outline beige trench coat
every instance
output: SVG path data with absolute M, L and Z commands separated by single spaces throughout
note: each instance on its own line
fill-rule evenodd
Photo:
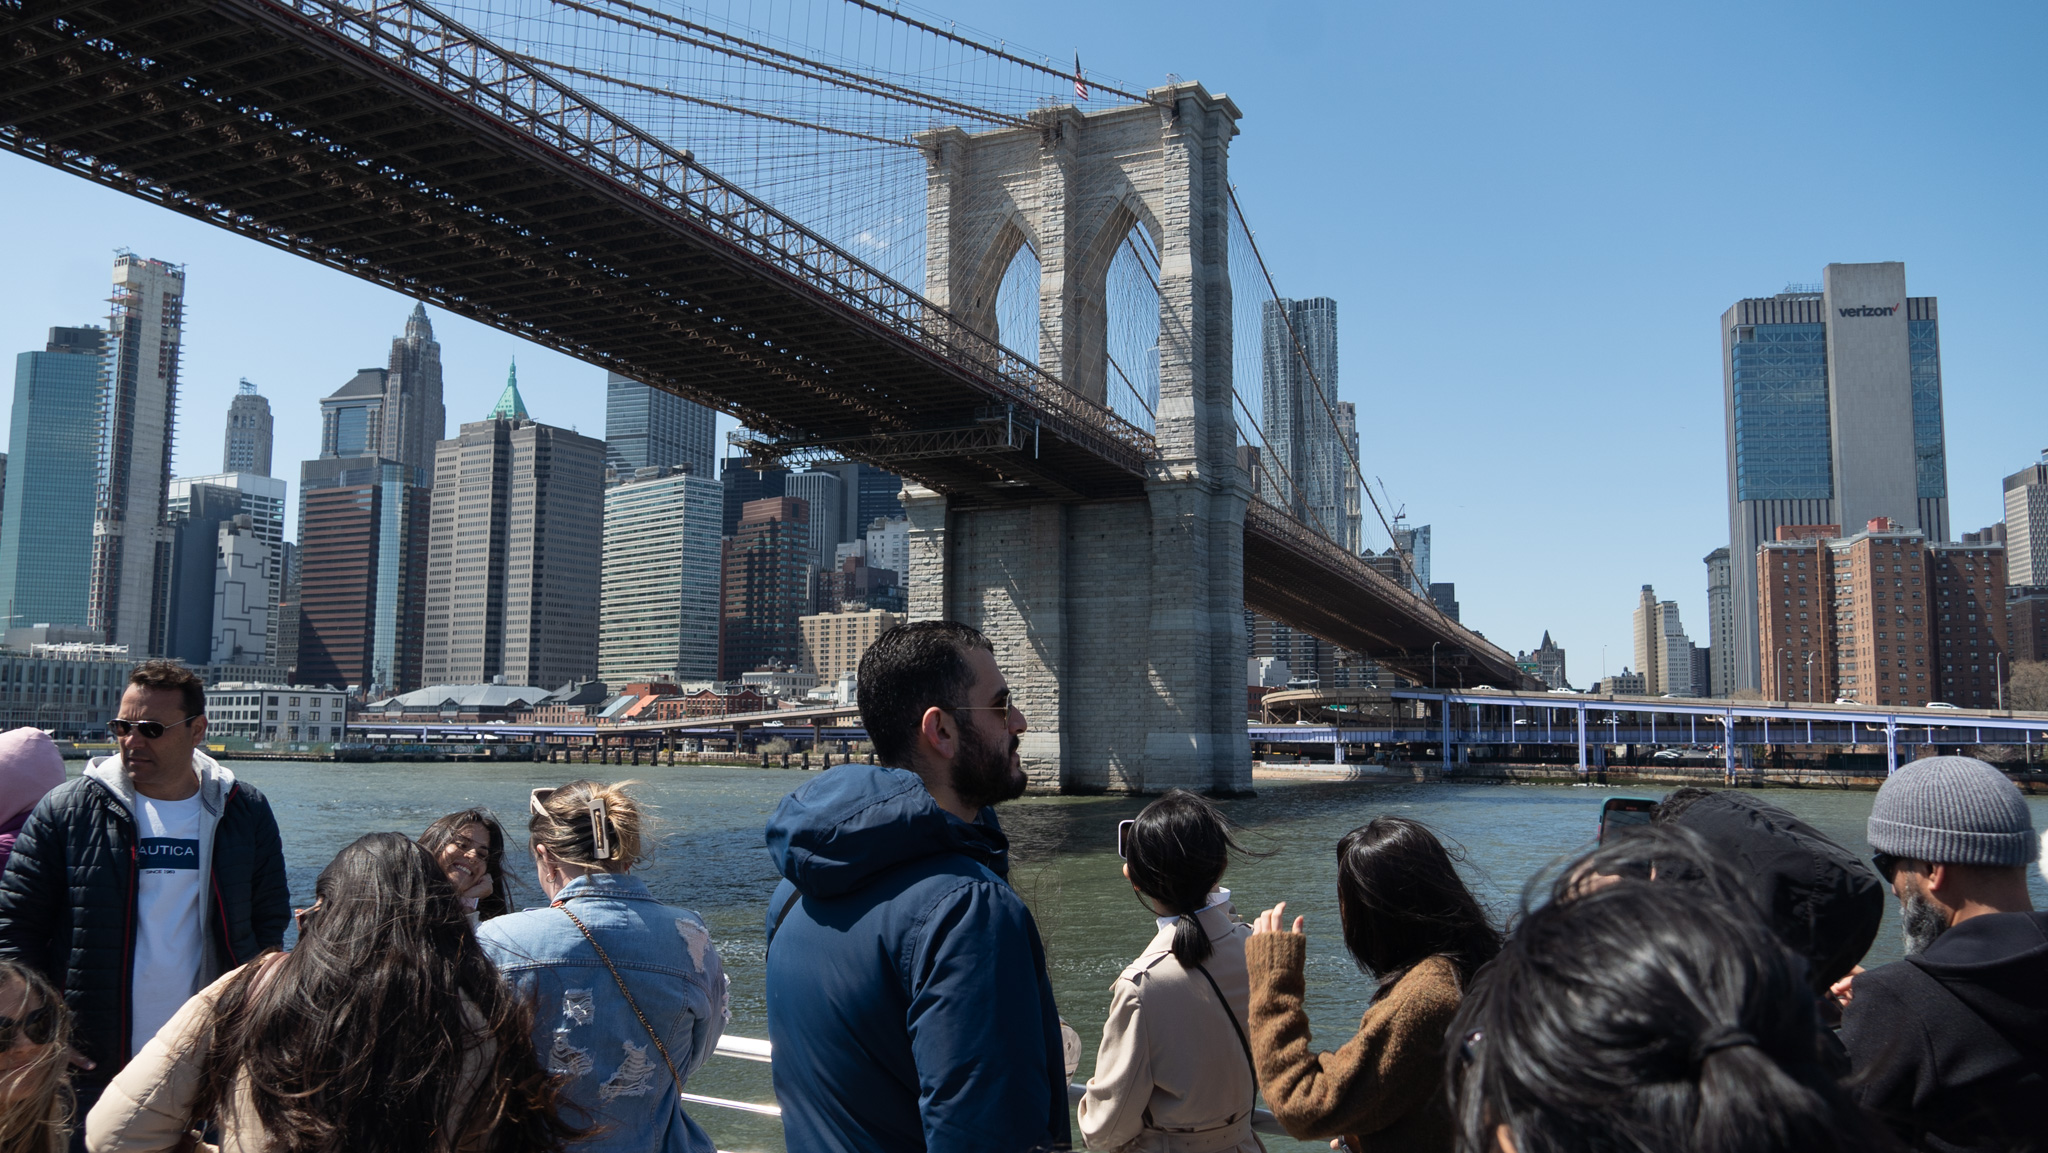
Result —
M 1086 1148 L 1136 1153 L 1261 1153 L 1263 1148 L 1249 1126 L 1257 1086 L 1239 1034 L 1202 973 L 1184 969 L 1171 953 L 1174 928 L 1162 928 L 1145 950 L 1116 980 L 1094 1071 L 1077 1111 Z M 1238 921 L 1228 903 L 1205 909 L 1197 918 L 1212 940 L 1213 952 L 1202 966 L 1220 989 L 1240 1030 L 1248 1019 L 1249 984 L 1243 947 L 1252 927 Z

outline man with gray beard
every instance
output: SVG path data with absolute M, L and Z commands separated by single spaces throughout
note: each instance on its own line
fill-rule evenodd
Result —
M 1848 977 L 1835 988 L 1846 1004 L 1841 1035 L 1856 1071 L 1850 1085 L 1913 1149 L 1941 1152 L 2048 1150 L 2048 913 L 2034 913 L 2027 885 L 2028 867 L 2041 853 L 2026 802 L 2015 784 L 1983 760 L 1934 756 L 1910 763 L 1889 777 L 1875 799 L 1867 833 L 1877 867 L 1900 902 L 1907 959 Z

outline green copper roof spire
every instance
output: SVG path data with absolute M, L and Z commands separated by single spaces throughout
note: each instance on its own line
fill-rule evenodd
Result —
M 511 365 L 507 384 L 496 404 L 485 419 L 494 419 L 531 420 L 518 389 L 515 358 Z

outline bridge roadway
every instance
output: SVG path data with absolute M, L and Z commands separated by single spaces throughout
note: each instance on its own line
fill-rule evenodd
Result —
M 1252 724 L 1248 731 L 1253 743 L 1332 745 L 1340 752 L 1346 744 L 1435 744 L 1448 766 L 1459 746 L 1576 745 L 1580 772 L 1588 770 L 1588 747 L 1617 745 L 1714 746 L 1720 751 L 1725 772 L 1734 773 L 1736 746 L 1886 746 L 1889 769 L 1897 767 L 1900 745 L 1993 745 L 2048 746 L 2048 714 L 1952 708 L 1892 708 L 1877 706 L 1485 690 L 1442 692 L 1408 689 L 1379 694 L 1390 702 L 1415 702 L 1435 716 L 1361 718 L 1361 724 Z
M 695 161 L 420 3 L 383 3 L 368 11 L 336 0 L 0 0 L 0 146 L 720 409 L 766 435 L 780 453 L 828 452 L 874 463 L 944 493 L 955 509 L 1013 502 L 1143 499 L 1153 438 Z M 1412 678 L 1526 684 L 1509 655 L 1272 507 L 1255 503 L 1246 516 L 1244 598 L 1248 607 L 1378 660 Z

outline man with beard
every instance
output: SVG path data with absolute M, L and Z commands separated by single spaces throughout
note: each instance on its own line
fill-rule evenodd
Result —
M 2015 785 L 1986 762 L 1964 757 L 1932 757 L 1903 766 L 1884 783 L 1875 800 L 1867 831 L 1877 866 L 1900 901 L 1907 959 L 1852 976 L 1836 989 L 1847 1000 L 1841 1036 L 1856 1069 L 1850 1086 L 1912 1147 L 1936 1152 L 2048 1150 L 2048 913 L 2032 912 L 2026 870 L 2041 852 L 2026 803 Z
M 1017 752 L 1025 724 L 984 635 L 962 624 L 930 620 L 886 631 L 865 653 L 857 670 L 862 720 L 881 765 L 843 764 L 783 799 L 766 827 L 766 845 L 783 879 L 768 902 L 766 994 L 776 1090 L 788 1148 L 809 1153 L 872 1153 L 910 1150 L 992 1153 L 1066 1147 L 1070 1139 L 1062 1040 L 1041 943 L 1030 911 L 1007 883 L 1007 843 L 992 806 L 1020 795 L 1027 784 Z

